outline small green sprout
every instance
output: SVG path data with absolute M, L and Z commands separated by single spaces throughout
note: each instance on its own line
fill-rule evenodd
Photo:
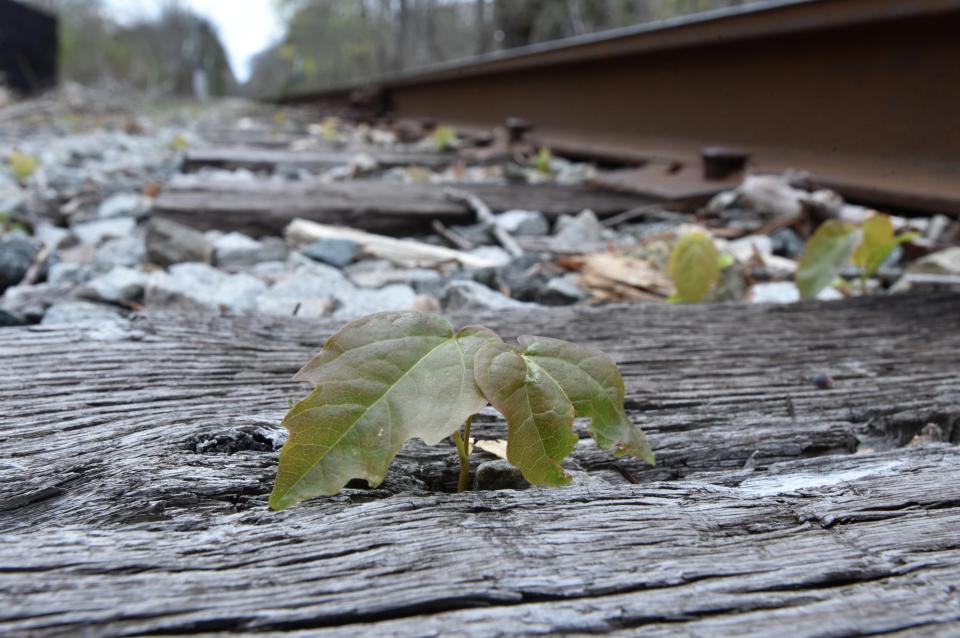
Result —
M 385 479 L 389 464 L 405 442 L 415 437 L 432 446 L 452 436 L 461 464 L 458 486 L 461 491 L 469 486 L 470 418 L 489 402 L 505 416 L 508 430 L 506 457 L 533 485 L 564 486 L 572 481 L 561 465 L 579 440 L 572 427 L 575 417 L 590 417 L 588 431 L 601 449 L 614 449 L 616 456 L 631 455 L 653 464 L 655 459 L 643 431 L 631 421 L 624 408 L 624 383 L 614 360 L 600 351 L 561 340 L 529 336 L 519 337 L 517 345 L 506 344 L 493 331 L 481 326 L 469 326 L 457 331 L 441 316 L 417 312 L 388 312 L 371 315 L 349 323 L 325 342 L 323 350 L 293 377 L 314 384 L 312 393 L 290 409 L 283 422 L 290 435 L 283 448 L 269 507 L 279 511 L 311 497 L 337 494 L 352 478 L 364 479 L 375 488 Z
M 554 173 L 552 164 L 553 162 L 553 155 L 549 148 L 541 147 L 534 159 L 534 168 L 539 172 L 545 175 L 551 175 Z
M 718 253 L 711 237 L 704 233 L 698 231 L 687 234 L 679 239 L 670 254 L 667 271 L 674 283 L 676 290 L 667 300 L 672 303 L 697 302 L 703 301 L 711 289 L 719 280 L 721 271 L 732 264 L 730 255 L 726 259 Z
M 14 177 L 17 181 L 22 183 L 27 181 L 35 172 L 38 166 L 38 162 L 36 158 L 30 155 L 17 151 L 13 151 L 8 156 L 7 160 Z
M 433 143 L 437 151 L 444 152 L 455 150 L 458 143 L 457 135 L 453 128 L 445 126 L 441 126 L 436 128 L 432 136 Z

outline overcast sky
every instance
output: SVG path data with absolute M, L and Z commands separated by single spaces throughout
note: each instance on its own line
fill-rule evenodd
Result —
M 282 35 L 282 27 L 273 9 L 271 0 L 181 0 L 181 4 L 208 18 L 216 27 L 229 56 L 232 68 L 239 81 L 244 82 L 249 78 L 251 58 Z M 107 0 L 119 19 L 124 20 L 155 14 L 160 4 L 159 0 Z

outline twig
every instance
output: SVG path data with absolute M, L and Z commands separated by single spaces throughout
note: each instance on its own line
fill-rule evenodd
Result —
M 439 220 L 433 220 L 432 225 L 435 232 L 444 238 L 455 247 L 461 250 L 471 250 L 475 248 L 474 244 L 448 228 Z
M 446 197 L 453 201 L 467 204 L 475 213 L 480 223 L 486 226 L 503 248 L 513 257 L 518 257 L 524 254 L 523 250 L 507 232 L 497 225 L 494 215 L 486 204 L 477 196 L 468 192 L 456 189 L 448 188 L 445 192 Z
M 640 217 L 643 217 L 651 213 L 662 212 L 664 209 L 661 203 L 653 203 L 625 211 L 617 215 L 602 220 L 601 224 L 606 227 L 613 227 Z
M 37 252 L 33 261 L 21 281 L 21 285 L 31 285 L 36 282 L 49 256 L 49 249 L 45 244 Z

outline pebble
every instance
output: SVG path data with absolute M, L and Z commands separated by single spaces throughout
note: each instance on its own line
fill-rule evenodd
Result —
M 596 249 L 603 240 L 604 229 L 594 213 L 588 209 L 574 217 L 564 216 L 558 222 L 558 232 L 550 239 L 550 246 L 555 252 L 578 253 L 586 253 Z
M 549 233 L 549 224 L 545 216 L 540 211 L 514 210 L 510 210 L 496 216 L 495 221 L 497 226 L 512 235 L 541 236 Z
M 267 238 L 263 240 L 257 240 L 237 232 L 231 232 L 226 234 L 210 232 L 205 235 L 214 248 L 214 262 L 217 267 L 230 271 L 239 271 L 259 263 L 281 261 L 287 258 L 288 251 L 285 242 L 278 238 Z
M 151 309 L 182 309 L 241 314 L 255 310 L 257 297 L 266 290 L 266 285 L 258 279 L 245 273 L 229 274 L 202 263 L 182 263 L 171 266 L 168 272 L 155 272 L 150 275 L 145 294 L 145 305 Z
M 41 322 L 44 325 L 58 325 L 67 324 L 117 322 L 125 321 L 121 312 L 118 308 L 102 304 L 85 301 L 65 301 L 54 304 L 46 311 Z
M 134 269 L 118 265 L 107 273 L 94 278 L 79 287 L 76 292 L 77 296 L 95 301 L 118 304 L 137 302 L 142 300 L 149 276 L 138 269 Z
M 352 263 L 356 258 L 358 251 L 358 245 L 353 241 L 345 239 L 321 239 L 311 243 L 301 250 L 303 254 L 311 259 L 337 267 L 342 268 Z
M 445 311 L 480 310 L 500 310 L 514 308 L 525 308 L 532 305 L 512 299 L 475 281 L 461 279 L 452 281 L 442 290 L 441 302 Z
M 109 238 L 119 238 L 126 237 L 132 234 L 136 226 L 136 220 L 129 217 L 122 217 L 111 219 L 104 219 L 79 223 L 73 226 L 72 231 L 78 237 L 80 241 L 87 244 L 96 245 Z
M 804 242 L 794 230 L 790 228 L 783 228 L 770 235 L 772 243 L 772 254 L 791 259 L 796 259 L 802 254 L 805 245 Z
M 33 235 L 36 240 L 42 243 L 50 249 L 57 249 L 68 244 L 70 240 L 75 238 L 69 229 L 59 227 L 49 223 L 43 222 L 36 225 Z
M 97 212 L 97 217 L 102 219 L 109 218 L 125 217 L 144 218 L 149 212 L 149 203 L 147 199 L 138 193 L 117 193 L 104 200 L 99 206 Z
M 574 304 L 586 298 L 587 294 L 568 277 L 564 276 L 551 278 L 544 286 L 542 291 L 537 296 L 536 301 L 541 304 L 554 306 Z
M 37 251 L 35 244 L 28 238 L 16 235 L 10 235 L 0 240 L 0 292 L 21 282 L 32 264 Z
M 196 262 L 209 263 L 213 262 L 214 248 L 202 233 L 181 224 L 165 219 L 152 219 L 148 225 L 146 236 L 146 256 L 149 261 L 160 266 L 166 266 L 186 262 Z
M 473 486 L 474 490 L 498 490 L 509 489 L 520 490 L 529 488 L 530 484 L 523 476 L 520 470 L 504 459 L 498 459 L 480 463 L 475 472 L 474 482 Z

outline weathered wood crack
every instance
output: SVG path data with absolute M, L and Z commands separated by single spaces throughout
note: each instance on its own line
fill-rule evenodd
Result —
M 640 306 L 459 318 L 488 324 L 503 334 L 537 333 L 590 343 L 613 354 L 625 373 L 628 411 L 644 425 L 659 458 L 657 468 L 609 456 L 582 439 L 569 464 L 578 479 L 571 489 L 454 493 L 457 457 L 451 446 L 408 445 L 379 489 L 354 488 L 277 514 L 266 511 L 287 402 L 307 391 L 288 378 L 337 325 L 251 318 L 135 318 L 123 329 L 42 326 L 0 331 L 0 531 L 0 632 L 9 635 L 159 635 L 240 632 L 330 636 L 649 635 L 934 636 L 960 633 L 960 377 L 960 297 L 918 297 L 772 307 L 711 306 L 685 307 Z M 478 437 L 502 436 L 503 422 L 487 411 L 474 423 Z M 833 390 L 813 389 L 809 377 L 823 369 L 836 379 Z M 914 444 L 931 423 L 943 442 Z

